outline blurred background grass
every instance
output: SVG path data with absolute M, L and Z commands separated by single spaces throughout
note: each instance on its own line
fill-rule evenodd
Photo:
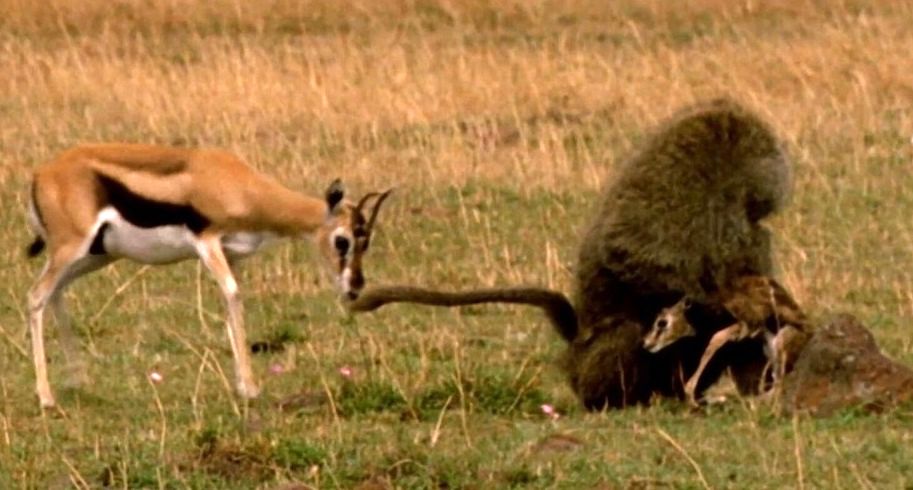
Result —
M 869 325 L 889 356 L 913 362 L 909 321 L 913 308 L 910 166 L 913 153 L 913 6 L 899 1 L 645 2 L 474 0 L 289 1 L 0 1 L 0 215 L 6 247 L 0 257 L 0 426 L 0 487 L 291 487 L 295 484 L 332 488 L 566 487 L 570 488 L 759 487 L 904 488 L 911 481 L 909 411 L 865 417 L 852 412 L 827 420 L 779 420 L 746 399 L 695 416 L 673 402 L 606 414 L 583 414 L 553 363 L 564 347 L 536 311 L 500 306 L 444 310 L 397 306 L 349 319 L 307 245 L 283 245 L 245 263 L 241 278 L 251 339 L 285 347 L 256 357 L 265 397 L 247 406 L 236 401 L 223 377 L 231 368 L 218 293 L 194 263 L 148 270 L 124 262 L 75 284 L 68 299 L 90 360 L 91 387 L 66 391 L 54 327 L 49 328 L 52 376 L 64 414 L 40 414 L 35 400 L 24 309 L 25 292 L 41 264 L 21 255 L 30 237 L 23 218 L 30 168 L 79 142 L 116 140 L 227 147 L 294 188 L 317 194 L 337 175 L 356 193 L 396 184 L 397 192 L 385 208 L 366 268 L 369 281 L 460 287 L 529 283 L 569 290 L 579 238 L 604 179 L 654 124 L 687 103 L 718 95 L 735 97 L 770 121 L 788 143 L 796 164 L 795 194 L 787 211 L 773 220 L 781 279 L 815 318 L 851 311 Z M 553 404 L 563 416 L 554 421 L 540 412 L 541 403 Z M 165 376 L 158 386 L 146 381 L 151 369 Z

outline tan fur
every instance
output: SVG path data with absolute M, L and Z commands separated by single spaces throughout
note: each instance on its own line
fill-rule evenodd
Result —
M 35 181 L 38 191 L 39 206 L 43 211 L 56 203 L 61 208 L 74 211 L 74 224 L 84 230 L 93 223 L 98 210 L 104 203 L 97 202 L 91 183 L 95 170 L 125 184 L 131 191 L 153 200 L 193 206 L 212 221 L 214 229 L 222 232 L 240 230 L 269 230 L 285 236 L 313 232 L 324 223 L 328 208 L 324 200 L 291 191 L 271 178 L 257 171 L 229 152 L 216 149 L 183 149 L 131 144 L 81 146 L 65 152 L 36 172 Z M 45 194 L 59 192 L 56 199 Z
M 347 294 L 355 297 L 365 282 L 360 267 L 373 222 L 387 193 L 370 193 L 356 205 L 343 201 L 343 191 L 338 181 L 329 187 L 325 198 L 311 197 L 293 191 L 254 169 L 233 154 L 220 149 L 189 149 L 133 144 L 97 144 L 74 147 L 35 169 L 32 194 L 33 225 L 39 237 L 30 249 L 35 255 L 47 244 L 49 261 L 29 293 L 29 318 L 40 405 L 53 406 L 55 402 L 48 382 L 43 340 L 43 315 L 46 305 L 51 304 L 65 337 L 71 336 L 62 300 L 63 289 L 72 281 L 123 256 L 155 263 L 185 259 L 187 254 L 198 256 L 219 284 L 228 308 L 227 328 L 234 356 L 239 394 L 253 398 L 259 392 L 251 371 L 243 324 L 243 310 L 225 243 L 247 233 L 258 238 L 240 257 L 256 252 L 267 236 L 290 237 L 314 236 L 319 250 L 336 273 Z M 166 209 L 171 215 L 153 212 L 142 215 L 158 220 L 192 214 L 194 221 L 147 225 L 131 223 L 114 203 L 103 181 L 112 181 L 148 209 Z M 118 219 L 122 227 L 117 238 L 126 240 L 125 250 L 142 250 L 144 254 L 111 256 L 107 250 L 91 251 L 98 238 L 104 245 L 103 227 L 113 223 L 105 219 Z M 370 220 L 366 220 L 361 210 L 371 197 L 376 197 Z M 144 230 L 170 229 L 167 240 Z M 337 249 L 336 238 L 351 244 L 347 252 Z M 165 254 L 141 244 L 161 243 Z
M 804 313 L 784 287 L 771 278 L 759 275 L 739 276 L 710 297 L 709 302 L 716 307 L 725 309 L 735 320 L 732 325 L 713 333 L 697 368 L 686 384 L 686 394 L 694 404 L 696 387 L 705 368 L 719 349 L 728 342 L 755 339 L 766 343 L 776 382 L 789 370 L 810 336 L 811 327 Z M 681 338 L 697 335 L 697 331 L 686 316 L 690 303 L 690 298 L 683 298 L 675 304 L 662 310 L 644 340 L 644 347 L 652 352 L 658 352 Z
M 682 338 L 696 335 L 697 332 L 685 316 L 686 311 L 691 303 L 686 299 L 682 299 L 670 307 L 664 308 L 657 316 L 652 327 L 645 336 L 643 342 L 644 348 L 651 352 L 656 353 L 678 340 Z

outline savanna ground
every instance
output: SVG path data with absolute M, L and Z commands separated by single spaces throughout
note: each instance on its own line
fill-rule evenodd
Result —
M 48 328 L 51 377 L 62 411 L 43 413 L 37 407 L 26 329 L 25 294 L 42 261 L 26 261 L 21 250 L 30 238 L 23 220 L 30 168 L 70 145 L 99 139 L 228 147 L 295 188 L 317 193 L 338 175 L 357 193 L 395 184 L 366 265 L 369 283 L 414 283 L 447 288 L 528 283 L 569 290 L 578 241 L 604 180 L 653 124 L 685 104 L 723 93 L 739 99 L 770 121 L 787 141 L 796 163 L 795 195 L 788 210 L 774 220 L 780 277 L 817 319 L 843 310 L 860 316 L 889 355 L 913 365 L 913 235 L 910 231 L 913 138 L 913 6 L 905 2 L 817 1 L 580 2 L 500 0 L 329 1 L 0 1 L 0 184 L 3 249 L 0 261 L 0 488 L 137 487 L 198 488 L 495 488 L 499 487 L 572 488 L 910 488 L 913 483 L 913 413 L 901 409 L 873 416 L 851 411 L 826 419 L 779 418 L 768 407 L 741 399 L 694 414 L 675 401 L 594 415 L 581 411 L 554 364 L 563 344 L 536 310 L 496 306 L 445 310 L 396 305 L 366 316 L 349 317 L 306 244 L 284 244 L 246 262 L 241 275 L 251 341 L 273 343 L 274 350 L 255 355 L 255 367 L 265 389 L 262 398 L 245 405 L 230 390 L 231 362 L 219 293 L 194 262 L 149 270 L 123 262 L 77 283 L 68 298 L 88 360 L 92 384 L 69 390 L 54 327 Z M 561 415 L 556 421 L 541 412 L 550 403 Z M 157 385 L 147 379 L 154 370 L 165 378 Z

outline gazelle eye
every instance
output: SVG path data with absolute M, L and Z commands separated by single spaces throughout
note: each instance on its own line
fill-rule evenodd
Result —
M 358 237 L 360 238 L 356 238 L 357 250 L 363 252 L 367 250 L 369 243 L 369 239 L 366 237 Z
M 340 255 L 344 255 L 348 252 L 350 245 L 349 239 L 343 236 L 337 236 L 334 240 L 334 245 Z
M 369 234 L 362 228 L 360 227 L 355 229 L 353 233 L 356 245 L 356 251 L 363 252 L 367 250 L 369 242 Z
M 661 319 L 657 321 L 657 327 L 661 329 L 665 329 L 668 325 L 668 320 L 666 319 Z

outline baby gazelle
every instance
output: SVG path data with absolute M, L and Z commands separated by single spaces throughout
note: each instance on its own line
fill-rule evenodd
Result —
M 721 307 L 736 320 L 733 324 L 712 334 L 696 370 L 689 379 L 685 387 L 685 392 L 690 402 L 696 403 L 695 391 L 702 373 L 717 351 L 728 342 L 749 339 L 760 339 L 765 343 L 765 351 L 773 370 L 776 383 L 791 367 L 809 337 L 810 328 L 805 315 L 795 301 L 781 285 L 771 278 L 764 276 L 751 275 L 737 278 L 728 287 L 721 290 L 711 300 L 711 307 Z M 644 348 L 651 352 L 658 352 L 681 338 L 699 335 L 700 325 L 692 325 L 687 316 L 692 301 L 686 297 L 659 313 L 651 329 L 644 338 Z

